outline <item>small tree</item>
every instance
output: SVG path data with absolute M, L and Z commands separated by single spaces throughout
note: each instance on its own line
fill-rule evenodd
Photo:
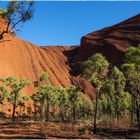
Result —
M 107 95 L 111 98 L 110 102 L 113 102 L 109 104 L 112 105 L 113 111 L 115 111 L 111 114 L 115 114 L 115 119 L 116 117 L 118 121 L 119 120 L 119 116 L 122 115 L 122 114 L 125 110 L 125 103 L 124 101 L 126 97 L 126 93 L 124 92 L 126 81 L 126 80 L 123 73 L 116 67 L 114 67 L 110 70 L 109 79 L 109 84 L 111 84 L 110 86 L 111 88 L 107 91 L 109 91 L 109 95 Z M 108 84 L 107 86 L 109 86 Z
M 6 9 L 2 9 L 1 7 L 0 12 L 0 17 L 4 18 L 6 20 L 5 25 L 6 23 L 6 28 L 4 29 L 3 30 L 0 34 L 0 39 L 4 39 L 3 38 L 5 34 L 11 32 L 9 33 L 14 34 L 16 30 L 17 32 L 17 26 L 18 28 L 20 24 L 25 22 L 31 19 L 33 16 L 34 11 L 33 10 L 33 1 L 10 1 L 8 4 L 7 8 Z
M 59 96 L 61 96 L 59 92 L 59 87 L 52 86 L 51 89 L 49 96 L 50 100 L 50 106 L 52 111 L 51 112 L 51 121 L 53 117 L 55 120 L 56 118 L 57 113 L 58 115 L 58 110 L 59 100 Z
M 34 108 L 34 119 L 36 120 L 37 119 L 37 115 L 38 111 L 40 108 L 40 99 L 38 94 L 36 92 L 34 95 L 33 93 L 30 97 L 33 102 Z
M 131 120 L 133 121 L 133 114 L 136 114 L 137 122 L 139 129 L 140 127 L 140 47 L 136 47 L 138 48 L 129 48 L 125 55 L 124 60 L 124 64 L 122 65 L 122 69 L 125 75 L 126 79 L 126 87 L 127 91 L 129 91 L 131 93 L 132 97 L 132 103 L 131 118 L 132 118 Z
M 82 68 L 84 72 L 84 74 L 83 74 L 85 78 L 87 78 L 96 89 L 96 95 L 95 106 L 94 119 L 94 123 L 93 128 L 95 134 L 96 132 L 96 121 L 98 110 L 98 103 L 99 93 L 100 93 L 102 88 L 105 83 L 105 79 L 107 76 L 108 69 L 109 65 L 108 61 L 102 56 L 103 55 L 98 53 L 94 55 L 85 62 L 82 66 Z
M 59 104 L 58 105 L 60 109 L 59 108 L 59 112 L 61 120 L 61 121 L 65 121 L 65 120 L 67 116 L 70 112 L 70 103 L 69 99 L 68 90 L 67 88 L 59 87 L 58 92 L 59 95 L 58 99 L 59 103 L 58 101 Z
M 83 93 L 78 91 L 78 97 L 76 103 L 76 114 L 78 117 L 76 118 L 80 119 L 84 119 L 85 120 L 92 116 L 93 116 L 93 104 L 89 97 L 87 96 L 89 95 L 83 94 Z
M 132 97 L 132 106 L 131 115 L 132 119 L 131 119 L 133 123 L 133 113 L 134 115 L 136 111 L 137 123 L 140 129 L 140 65 L 130 64 L 123 64 L 122 68 L 125 74 L 127 81 L 127 87 L 126 87 L 129 92 L 131 93 Z
M 42 122 L 45 115 L 45 120 L 46 118 L 48 122 L 49 118 L 49 108 L 50 100 L 49 95 L 51 88 L 48 76 L 48 73 L 46 72 L 44 73 L 42 73 L 37 81 L 33 82 L 35 83 L 35 87 L 36 87 L 38 91 L 37 94 L 37 98 L 38 96 L 40 103 L 40 105 L 41 109 L 40 107 L 41 115 L 40 113 L 41 117 Z
M 21 91 L 25 86 L 29 85 L 30 82 L 27 80 L 17 80 L 17 79 L 13 77 L 9 77 L 5 79 L 0 79 L 0 81 L 1 81 L 11 88 L 11 91 L 8 92 L 7 97 L 8 102 L 12 104 L 13 108 L 12 117 L 13 122 L 15 122 L 15 111 L 18 104 L 21 99 L 20 93 L 21 95 Z
M 71 104 L 72 110 L 72 114 L 73 122 L 76 123 L 77 119 L 77 110 L 76 112 L 78 101 L 79 93 L 78 92 L 78 88 L 75 86 L 71 86 L 68 91 L 69 96 L 69 100 Z

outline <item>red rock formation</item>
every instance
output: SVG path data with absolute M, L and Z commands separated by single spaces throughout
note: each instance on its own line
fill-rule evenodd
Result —
M 101 52 L 108 58 L 110 62 L 117 63 L 121 61 L 122 56 L 129 46 L 136 46 L 140 41 L 140 15 L 136 16 L 131 18 L 127 20 L 113 26 L 94 32 L 82 37 L 80 47 L 43 47 L 39 47 L 28 42 L 22 40 L 15 36 L 9 40 L 9 36 L 5 34 L 5 41 L 1 40 L 0 43 L 0 77 L 16 76 L 18 78 L 23 78 L 28 79 L 32 81 L 36 79 L 42 72 L 46 71 L 49 73 L 49 77 L 52 84 L 56 86 L 62 86 L 67 87 L 71 86 L 71 75 L 75 75 L 75 69 L 78 74 L 80 72 L 80 68 L 73 64 L 80 63 L 85 60 L 96 52 Z M 95 98 L 95 91 L 88 82 L 76 76 L 75 80 L 82 88 L 84 92 L 86 92 L 91 98 Z M 29 93 L 35 92 L 33 86 L 29 86 L 29 87 L 25 89 L 26 93 L 31 94 Z M 0 20 L 0 31 L 5 28 L 3 20 Z
M 72 80 L 73 84 L 80 88 L 80 89 L 82 92 L 87 94 L 90 98 L 91 99 L 95 99 L 96 95 L 96 92 L 94 88 L 90 83 L 91 82 L 89 82 L 85 79 L 79 76 L 75 77 L 72 77 Z
M 39 47 L 32 44 L 26 41 L 20 40 L 19 38 L 15 37 L 10 41 L 5 41 L 1 43 L 0 44 L 0 77 L 15 76 L 19 78 L 23 78 L 28 79 L 32 81 L 36 79 L 42 72 L 47 71 L 49 75 L 50 81 L 53 85 L 60 86 L 69 87 L 71 84 L 69 70 L 70 69 L 67 63 L 67 59 L 64 54 L 63 56 L 63 51 L 70 49 L 68 48 L 70 47 Z
M 32 81 L 37 79 L 41 73 L 47 71 L 49 75 L 50 81 L 53 85 L 57 86 L 61 86 L 68 87 L 71 85 L 69 70 L 70 69 L 67 62 L 67 57 L 62 53 L 65 51 L 70 49 L 70 47 L 39 47 L 30 43 L 26 41 L 22 40 L 15 36 L 13 38 L 9 38 L 12 36 L 7 36 L 10 34 L 6 34 L 5 39 L 0 41 L 0 77 L 2 78 L 10 76 L 15 76 L 18 78 L 28 79 Z M 3 20 L 1 20 L 1 30 L 5 28 L 5 26 Z M 33 87 L 31 87 L 27 88 L 28 92 L 34 92 Z
M 97 52 L 100 52 L 107 57 L 109 61 L 115 63 L 119 63 L 122 61 L 122 57 L 127 48 L 131 46 L 137 46 L 140 42 L 140 14 L 137 15 L 131 18 L 113 26 L 105 28 L 95 32 L 88 34 L 81 39 L 81 43 L 79 51 L 76 57 L 77 62 L 86 60 L 86 59 L 92 55 Z

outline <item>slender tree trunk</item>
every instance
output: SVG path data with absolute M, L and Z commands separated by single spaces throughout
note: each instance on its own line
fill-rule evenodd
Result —
M 47 104 L 46 111 L 46 121 L 49 121 L 49 98 L 47 94 L 46 97 Z
M 63 121 L 64 123 L 64 120 L 63 111 L 61 109 L 60 115 L 62 123 Z
M 137 99 L 136 101 L 136 110 L 137 122 L 138 127 L 140 130 L 140 116 L 139 103 Z
M 15 113 L 16 105 L 14 103 L 13 108 L 12 119 L 14 123 L 15 121 Z
M 22 106 L 20 106 L 20 116 L 22 116 L 22 113 L 21 115 L 22 111 Z
M 115 117 L 117 120 L 118 123 L 119 121 L 119 116 L 118 103 L 118 97 L 119 93 L 117 91 L 117 95 L 115 97 Z
M 112 113 L 111 106 L 112 108 L 111 103 L 111 99 L 109 95 L 108 100 L 109 103 L 108 108 L 109 112 L 107 113 L 109 113 L 110 123 L 110 129 L 112 125 Z
M 132 95 L 131 102 L 132 106 L 131 111 L 131 126 L 133 124 L 133 120 L 134 108 L 134 99 Z
M 35 104 L 34 106 L 35 107 L 34 114 L 34 118 L 36 122 L 37 119 L 37 108 Z
M 17 93 L 14 93 L 14 101 L 13 108 L 12 119 L 14 123 L 15 121 L 15 116 L 16 104 L 17 97 Z
M 76 120 L 76 116 L 75 105 L 73 105 L 73 121 L 75 124 Z
M 41 104 L 40 113 L 41 123 L 43 120 L 43 113 L 44 101 L 41 101 Z
M 99 91 L 97 91 L 96 98 L 95 111 L 94 115 L 94 119 L 93 130 L 94 134 L 96 134 L 96 130 L 97 130 L 96 126 L 97 124 L 96 123 L 98 122 L 96 122 L 98 110 L 98 101 Z

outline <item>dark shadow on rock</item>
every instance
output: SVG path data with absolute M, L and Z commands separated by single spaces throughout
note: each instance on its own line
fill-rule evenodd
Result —
M 66 50 L 62 53 L 67 57 L 69 67 L 71 68 L 70 73 L 72 76 L 75 76 L 79 73 L 75 72 L 77 71 L 75 68 L 75 58 L 78 52 L 80 47 L 78 46 L 72 46 L 70 50 Z

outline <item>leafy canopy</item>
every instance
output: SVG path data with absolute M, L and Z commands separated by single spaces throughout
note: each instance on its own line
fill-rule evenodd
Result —
M 29 1 L 25 0 L 26 1 L 20 0 L 22 1 L 9 1 L 9 2 L 6 9 L 4 9 L 0 8 L 0 17 L 4 18 L 5 20 L 6 18 L 6 29 L 3 30 L 0 35 L 0 39 L 3 39 L 5 33 L 9 33 L 10 32 L 13 36 L 17 30 L 18 31 L 21 24 L 29 20 L 33 17 L 34 13 L 33 6 L 33 1 Z

